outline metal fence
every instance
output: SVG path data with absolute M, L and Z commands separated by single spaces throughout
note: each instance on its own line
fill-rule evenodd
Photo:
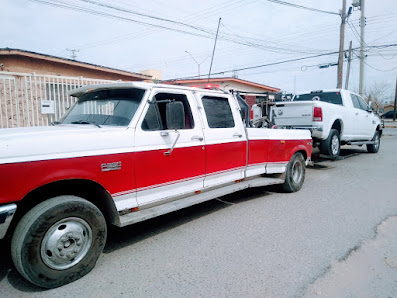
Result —
M 26 127 L 33 126 L 44 126 L 49 125 L 52 121 L 57 121 L 74 102 L 76 99 L 66 95 L 68 91 L 85 85 L 106 83 L 115 81 L 92 79 L 80 77 L 71 77 L 47 75 L 38 75 L 34 73 L 18 73 L 0 72 L 0 128 Z M 49 113 L 43 110 L 43 101 L 49 101 L 53 111 Z

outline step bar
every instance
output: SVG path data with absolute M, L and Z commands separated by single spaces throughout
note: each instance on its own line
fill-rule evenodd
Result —
M 160 201 L 158 205 L 149 207 L 145 209 L 145 206 L 140 207 L 140 210 L 136 211 L 120 216 L 120 227 L 122 227 L 139 222 L 165 214 L 201 203 L 210 200 L 232 193 L 249 188 L 266 186 L 284 183 L 284 179 L 268 177 L 259 177 L 254 179 L 240 181 L 232 184 L 221 187 L 217 187 L 210 190 L 204 190 L 196 195 L 196 193 L 165 203 Z
M 373 141 L 353 141 L 345 143 L 348 145 L 358 145 L 371 144 L 375 144 L 375 142 Z

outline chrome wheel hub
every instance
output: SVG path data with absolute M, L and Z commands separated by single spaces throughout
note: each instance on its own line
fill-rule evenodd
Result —
M 302 165 L 299 161 L 295 161 L 292 167 L 292 176 L 291 174 L 292 179 L 295 184 L 299 184 L 302 178 L 303 169 Z
M 374 143 L 375 150 L 378 150 L 380 142 L 380 139 L 378 135 L 376 135 Z
M 73 266 L 82 260 L 88 252 L 92 242 L 92 231 L 88 223 L 82 219 L 74 217 L 70 217 L 59 221 L 49 228 L 43 239 L 41 246 L 41 257 L 45 264 L 51 268 L 57 270 L 64 270 Z
M 337 136 L 335 134 L 332 138 L 331 143 L 331 150 L 333 155 L 337 155 L 338 154 L 339 146 L 339 140 Z

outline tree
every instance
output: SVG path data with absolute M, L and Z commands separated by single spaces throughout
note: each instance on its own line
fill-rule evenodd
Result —
M 364 92 L 365 96 L 364 95 L 366 102 L 372 101 L 373 105 L 373 110 L 378 111 L 381 107 L 382 109 L 387 102 L 387 101 L 393 98 L 391 85 L 388 83 L 384 81 L 380 81 L 378 82 L 374 82 L 370 84 L 366 85 Z

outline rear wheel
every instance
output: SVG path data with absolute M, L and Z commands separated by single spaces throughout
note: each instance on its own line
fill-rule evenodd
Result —
M 372 140 L 375 143 L 373 144 L 367 144 L 367 151 L 370 153 L 377 153 L 379 151 L 380 145 L 380 132 L 378 131 L 376 131 Z
M 11 253 L 14 264 L 21 275 L 34 284 L 46 288 L 55 288 L 76 280 L 83 276 L 92 270 L 106 242 L 106 222 L 100 210 L 93 204 L 81 198 L 74 196 L 59 196 L 40 203 L 27 213 L 19 222 L 14 232 L 11 243 Z
M 327 155 L 331 157 L 331 159 L 335 159 L 339 156 L 340 152 L 340 136 L 339 131 L 335 129 L 331 129 L 328 138 L 321 143 L 321 153 L 325 155 Z
M 296 152 L 291 158 L 287 166 L 286 170 L 285 181 L 283 185 L 282 186 L 283 190 L 287 192 L 295 192 L 301 189 L 302 186 L 305 178 L 305 160 L 303 154 L 299 152 Z

